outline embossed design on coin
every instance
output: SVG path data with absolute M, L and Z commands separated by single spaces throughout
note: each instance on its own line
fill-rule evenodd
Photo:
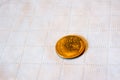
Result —
M 68 51 L 72 51 L 77 50 L 78 51 L 81 45 L 80 44 L 80 39 L 77 37 L 74 38 L 72 35 L 71 37 L 69 36 L 65 38 L 69 39 L 67 40 L 66 40 L 64 44 L 64 49 L 65 47 Z
M 74 58 L 79 56 L 83 54 L 83 53 L 86 49 L 87 45 L 86 41 L 83 37 L 75 35 L 70 35 L 66 36 L 60 39 L 56 44 L 56 51 L 59 56 L 63 58 Z

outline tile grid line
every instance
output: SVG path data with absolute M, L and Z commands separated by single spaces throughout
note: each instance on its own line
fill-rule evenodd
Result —
M 11 27 L 9 32 L 8 30 L 9 34 L 5 44 L 4 43 L 4 47 L 2 49 L 2 54 L 0 56 L 0 61 L 3 55 L 3 53 L 6 47 L 10 36 L 12 31 L 12 29 Z M 2 3 L 6 4 L 7 2 L 8 1 L 9 4 L 11 2 L 8 0 L 4 2 Z M 0 4 L 0 8 L 2 5 L 3 4 Z M 2 31 L 4 31 L 3 29 Z M 1 31 L 1 30 L 0 29 L 0 31 Z
M 19 17 L 18 20 L 19 21 L 17 21 L 15 26 L 20 26 L 21 22 L 25 19 L 26 16 L 27 18 L 27 13 L 23 12 L 24 14 Z M 13 25 L 12 30 L 12 32 L 18 32 L 20 31 L 16 31 Z M 29 17 L 30 18 L 33 16 Z M 24 32 L 26 32 L 25 30 Z M 24 7 L 24 6 L 23 5 L 23 7 Z
M 111 11 L 111 0 L 109 0 L 109 45 L 107 57 L 107 68 L 106 77 L 107 75 L 106 80 L 109 80 L 109 74 L 108 76 L 109 70 L 109 57 L 111 45 L 111 14 L 112 16 Z
M 26 45 L 26 47 L 48 47 L 46 46 L 50 47 L 54 47 L 54 45 L 49 45 L 51 46 L 45 45 Z M 94 46 L 96 47 L 90 46 L 92 48 L 110 48 L 106 46 L 107 47 L 103 46 Z M 22 47 L 24 45 L 8 45 L 6 46 L 13 47 Z M 120 47 L 109 47 L 112 48 L 120 48 Z M 6 42 L 7 42 L 7 41 L 6 40 Z
M 24 43 L 24 46 L 23 51 L 20 57 L 20 61 L 18 65 L 17 72 L 16 73 L 15 80 L 17 80 L 17 77 L 19 73 L 22 62 L 22 58 L 24 54 L 25 48 L 26 46 L 29 33 L 30 32 L 26 32 L 26 39 Z M 29 18 L 29 23 L 30 29 L 31 27 L 33 16 L 32 16 L 30 17 Z M 21 21 L 25 18 L 27 14 L 27 13 L 24 12 L 22 19 L 22 20 L 20 18 Z M 34 16 L 34 11 L 35 9 L 33 7 L 33 13 L 32 13 Z M 13 29 L 13 31 L 14 31 L 14 30 Z
M 68 64 L 70 63 L 67 63 L 63 65 L 81 65 L 94 66 L 108 66 L 106 65 L 111 66 L 120 66 L 120 64 L 80 64 L 82 63 L 78 64 L 77 63 L 73 64 L 75 63 Z M 61 63 L 21 63 L 24 64 L 36 64 L 49 65 L 61 65 Z M 4 65 L 7 64 L 5 65 L 10 64 L 20 64 L 18 63 L 1 63 L 0 65 Z
M 18 64 L 18 67 L 16 75 L 15 80 L 17 80 L 18 73 L 19 73 L 22 61 L 22 58 L 24 54 L 26 42 L 27 42 L 27 37 L 29 33 L 27 31 L 26 38 L 23 49 L 22 53 L 20 57 L 20 60 Z
M 71 26 L 72 18 L 71 20 L 72 12 L 72 2 L 70 2 L 70 14 L 68 15 L 69 17 L 68 28 L 67 33 L 69 33 L 69 29 Z M 62 63 L 60 69 L 59 76 L 58 80 L 62 80 L 63 71 L 65 63 L 64 65 L 64 60 L 63 58 Z
M 41 66 L 43 65 L 44 55 L 42 53 L 41 62 L 42 63 L 38 63 L 39 65 L 39 69 L 37 73 L 36 80 L 39 80 L 39 74 L 41 74 Z M 44 38 L 45 40 L 44 45 L 47 40 L 48 34 L 48 33 L 47 31 L 46 38 L 47 39 Z M 48 26 L 52 26 L 51 25 L 49 21 Z M 47 46 L 46 45 L 46 47 L 47 47 Z
M 10 29 L 8 37 L 5 44 L 3 46 L 5 47 L 2 48 L 2 52 L 0 56 L 0 61 L 2 57 L 5 49 L 7 45 L 7 43 L 11 34 L 12 31 Z
M 42 31 L 39 29 L 40 30 L 31 29 L 26 31 L 25 30 L 17 31 L 13 30 L 12 32 L 31 32 L 38 31 Z M 92 32 L 101 32 L 101 30 L 97 31 L 89 31 Z M 8 32 L 12 30 L 0 30 L 1 31 L 8 31 Z M 56 29 L 51 29 L 53 31 Z M 48 29 L 44 29 L 42 30 L 46 30 Z M 114 30 L 112 31 L 116 31 L 118 30 Z M 80 31 L 75 31 L 78 32 Z M 85 32 L 84 30 L 83 32 Z M 74 15 L 73 14 L 73 16 L 74 16 Z M 66 30 L 65 29 L 65 31 L 66 31 Z M 62 32 L 62 31 L 61 30 L 61 32 Z M 64 31 L 63 30 L 63 32 L 64 32 Z M 108 30 L 108 32 L 109 32 L 109 31 Z
M 84 63 L 82 67 L 83 67 L 82 76 L 82 80 L 85 80 L 85 74 L 86 62 L 86 57 L 88 56 L 84 55 Z M 88 16 L 89 16 L 89 13 L 87 13 L 87 19 L 88 29 L 87 34 L 87 38 L 89 38 L 90 26 L 89 27 L 90 21 L 90 20 Z M 89 6 L 87 6 L 88 8 L 86 9 L 89 9 Z M 88 46 L 89 48 L 89 43 Z M 86 52 L 85 54 L 87 54 Z M 87 2 L 86 1 L 86 3 L 87 3 Z
M 39 65 L 39 69 L 37 73 L 36 80 L 39 80 L 39 74 L 41 74 L 41 67 L 43 64 L 43 62 L 42 62 L 44 59 L 44 55 L 42 53 L 41 62 L 42 63 L 38 63 Z

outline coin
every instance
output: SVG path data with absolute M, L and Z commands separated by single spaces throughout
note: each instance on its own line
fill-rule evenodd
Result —
M 70 58 L 75 58 L 83 54 L 87 47 L 87 41 L 85 40 L 86 39 L 81 36 L 75 35 L 68 35 L 61 38 L 61 39 L 57 41 L 56 46 L 56 51 L 59 56 L 63 58 L 72 59 Z

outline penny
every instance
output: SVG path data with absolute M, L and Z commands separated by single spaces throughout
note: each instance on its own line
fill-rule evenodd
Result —
M 83 54 L 87 47 L 87 42 L 82 36 L 74 35 L 68 35 L 63 37 L 59 40 L 58 41 L 56 44 L 56 51 L 59 56 L 63 58 L 72 59 L 70 58 L 75 58 Z

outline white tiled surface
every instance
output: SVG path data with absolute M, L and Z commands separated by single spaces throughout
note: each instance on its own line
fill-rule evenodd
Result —
M 119 80 L 120 78 L 120 42 L 119 44 L 120 38 L 120 0 L 0 0 L 0 80 Z M 76 34 L 84 36 L 88 41 L 89 46 L 85 54 L 78 58 L 70 60 L 59 58 L 55 51 L 55 45 L 57 40 L 63 36 L 69 34 Z

